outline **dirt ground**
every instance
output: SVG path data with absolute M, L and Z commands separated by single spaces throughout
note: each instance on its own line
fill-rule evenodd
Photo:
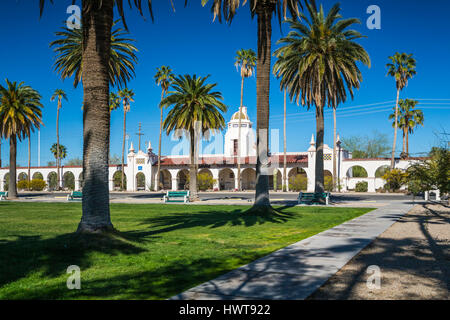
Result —
M 396 299 L 438 299 L 449 300 L 450 283 L 450 208 L 442 205 L 433 204 L 415 205 L 409 213 L 388 229 L 373 242 L 356 256 L 307 299 L 349 299 L 353 300 L 366 299 Z M 381 277 L 378 288 L 373 286 L 376 282 L 373 276 L 373 269 L 368 267 L 374 265 L 379 267 Z

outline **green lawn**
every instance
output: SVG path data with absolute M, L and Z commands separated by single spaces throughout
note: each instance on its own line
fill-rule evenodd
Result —
M 112 237 L 106 241 L 94 236 L 81 240 L 74 234 L 81 216 L 81 205 L 77 203 L 28 203 L 0 202 L 0 299 L 164 299 L 247 263 L 285 246 L 303 239 L 365 213 L 372 209 L 357 208 L 293 207 L 281 209 L 282 215 L 273 219 L 244 216 L 240 214 L 249 207 L 237 206 L 111 204 L 111 214 L 114 226 L 121 231 L 121 237 Z M 68 265 L 78 265 L 81 269 L 81 290 L 68 290 L 66 286 L 68 276 L 66 272 Z

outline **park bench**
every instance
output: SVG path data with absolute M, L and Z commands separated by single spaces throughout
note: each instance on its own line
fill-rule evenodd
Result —
M 82 192 L 80 191 L 72 191 L 67 197 L 67 201 L 71 201 L 82 200 Z
M 167 192 L 163 199 L 164 201 L 164 203 L 169 202 L 183 202 L 185 203 L 189 201 L 189 191 L 167 191 Z
M 308 193 L 300 192 L 298 199 L 298 204 L 307 203 L 312 204 L 310 203 L 315 203 L 320 202 L 320 199 L 325 199 L 325 202 L 327 206 L 329 203 L 329 199 L 330 195 L 329 192 L 321 193 Z
M 6 199 L 8 196 L 8 192 L 6 191 L 2 192 L 0 192 L 0 200 L 6 200 Z

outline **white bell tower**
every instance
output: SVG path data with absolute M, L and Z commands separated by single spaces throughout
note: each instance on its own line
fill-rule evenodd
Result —
M 237 156 L 238 145 L 239 127 L 239 117 L 241 117 L 241 142 L 240 155 L 241 157 L 252 156 L 256 156 L 256 144 L 255 133 L 252 127 L 252 123 L 249 118 L 247 112 L 247 108 L 243 105 L 241 114 L 239 111 L 234 113 L 227 127 L 225 138 L 224 155 L 227 157 Z

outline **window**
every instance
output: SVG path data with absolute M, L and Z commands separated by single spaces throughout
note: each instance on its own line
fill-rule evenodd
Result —
M 247 127 L 247 124 L 241 124 L 241 127 Z
M 233 124 L 233 127 L 238 127 L 238 124 Z
M 233 155 L 237 155 L 238 145 L 238 141 L 239 140 L 235 139 L 233 141 Z

